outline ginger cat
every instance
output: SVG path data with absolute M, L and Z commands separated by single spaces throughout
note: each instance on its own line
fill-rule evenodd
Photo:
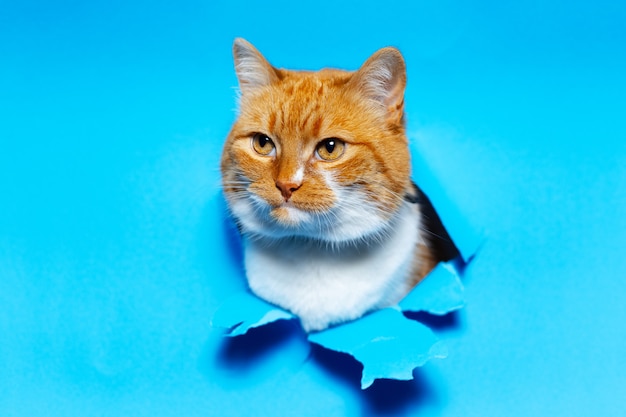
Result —
M 405 133 L 403 108 L 406 79 L 405 63 L 399 51 L 390 47 L 379 50 L 354 72 L 326 68 L 317 72 L 295 71 L 274 68 L 247 40 L 235 39 L 234 60 L 241 93 L 239 115 L 226 139 L 221 162 L 223 188 L 229 209 L 243 235 L 245 268 L 249 287 L 256 295 L 297 315 L 306 331 L 319 331 L 331 325 L 355 319 L 370 311 L 398 303 L 440 260 L 436 250 L 429 247 L 422 211 L 429 203 L 410 180 L 410 157 Z

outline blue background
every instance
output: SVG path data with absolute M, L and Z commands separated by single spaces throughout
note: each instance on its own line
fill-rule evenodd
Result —
M 0 2 L 0 416 L 158 416 L 313 415 L 554 416 L 623 415 L 626 392 L 626 256 L 626 3 L 614 1 L 439 2 L 290 2 L 20 1 Z M 462 312 L 437 324 L 437 334 L 448 342 L 450 358 L 431 362 L 415 372 L 415 383 L 378 383 L 362 393 L 358 386 L 358 365 L 309 348 L 297 331 L 284 331 L 285 323 L 273 327 L 268 337 L 224 344 L 219 330 L 210 328 L 210 317 L 224 299 L 243 285 L 229 278 L 237 273 L 235 262 L 224 262 L 223 229 L 215 210 L 220 148 L 235 115 L 231 45 L 235 36 L 247 37 L 278 67 L 314 69 L 329 66 L 356 69 L 375 49 L 392 44 L 402 49 L 408 65 L 407 114 L 409 135 L 435 174 L 472 223 L 485 227 L 488 239 L 465 275 L 468 304 Z

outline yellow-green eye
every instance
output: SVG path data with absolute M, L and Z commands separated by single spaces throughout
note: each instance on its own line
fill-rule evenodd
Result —
M 259 154 L 265 156 L 271 156 L 275 151 L 275 144 L 266 134 L 256 133 L 252 139 L 252 145 L 255 151 Z
M 319 142 L 316 148 L 316 155 L 321 159 L 325 161 L 332 161 L 337 159 L 343 155 L 345 148 L 345 143 L 339 139 L 335 138 L 329 138 L 323 140 Z

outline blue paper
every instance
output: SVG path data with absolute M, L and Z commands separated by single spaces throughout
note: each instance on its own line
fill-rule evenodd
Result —
M 305 2 L 133 1 L 54 2 L 10 0 L 0 3 L 0 416 L 266 417 L 437 416 L 491 417 L 618 416 L 624 415 L 625 355 L 626 187 L 626 2 L 613 0 L 509 2 L 477 1 L 316 2 L 316 8 Z M 312 69 L 330 66 L 355 70 L 378 47 L 399 46 L 407 62 L 406 120 L 414 158 L 413 177 L 432 199 L 466 260 L 468 251 L 438 199 L 453 200 L 463 219 L 488 237 L 461 276 L 466 307 L 444 317 L 419 316 L 447 346 L 450 354 L 413 371 L 413 381 L 380 380 L 361 391 L 361 365 L 354 359 L 317 346 L 311 351 L 295 320 L 282 320 L 250 330 L 246 335 L 224 338 L 224 330 L 209 326 L 216 309 L 245 285 L 238 265 L 225 252 L 221 210 L 211 200 L 219 188 L 219 155 L 234 116 L 236 80 L 230 48 L 237 35 L 250 40 L 278 67 Z M 420 165 L 444 193 L 437 197 Z
M 423 365 L 430 359 L 446 357 L 447 351 L 445 346 L 428 327 L 405 316 L 399 308 L 386 308 L 366 315 L 360 319 L 308 335 L 308 340 L 327 349 L 351 355 L 363 365 L 361 384 L 362 389 L 368 388 L 377 379 L 410 380 L 414 369 Z M 279 320 L 297 319 L 293 315 L 258 298 L 244 290 L 230 298 L 216 311 L 212 322 L 213 326 L 226 329 L 226 335 L 232 337 L 246 334 L 250 329 L 263 326 Z M 426 311 L 436 314 L 444 314 L 462 306 L 462 286 L 458 280 L 458 276 L 450 264 L 440 264 L 425 280 L 404 299 L 400 305 L 404 311 Z
M 402 311 L 418 312 L 422 311 L 437 315 L 444 315 L 458 309 L 462 308 L 465 302 L 464 295 L 464 288 L 457 269 L 457 265 L 463 261 L 457 260 L 439 263 L 399 304 Z
M 213 317 L 212 324 L 213 326 L 227 329 L 227 336 L 236 336 L 246 334 L 249 329 L 262 326 L 280 320 L 287 320 L 294 319 L 295 316 L 264 301 L 254 296 L 247 292 L 242 291 L 227 300 L 217 311 Z
M 413 378 L 412 373 L 413 369 L 422 365 L 432 358 L 442 358 L 446 357 L 446 351 L 431 330 L 418 322 L 407 319 L 399 310 L 392 308 L 387 308 L 369 314 L 358 320 L 320 332 L 309 334 L 309 340 L 326 348 L 349 354 L 363 364 L 363 372 L 361 380 L 362 389 L 368 388 L 375 380 L 384 378 L 388 379 L 409 380 Z

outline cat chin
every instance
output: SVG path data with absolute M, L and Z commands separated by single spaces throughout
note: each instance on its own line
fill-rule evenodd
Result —
M 255 218 L 239 219 L 239 223 L 242 233 L 248 238 L 262 243 L 266 246 L 274 246 L 286 243 L 304 245 L 313 248 L 319 247 L 340 250 L 347 248 L 365 247 L 384 242 L 389 236 L 398 221 L 399 213 L 389 219 L 381 219 L 372 215 L 361 218 L 338 219 L 336 224 L 329 224 L 325 222 L 329 215 L 325 214 L 304 213 L 299 210 L 301 214 L 300 222 L 289 221 L 285 222 L 274 220 L 273 216 L 263 219 Z
M 316 246 L 331 246 L 338 249 L 345 246 L 358 246 L 367 245 L 373 242 L 380 242 L 384 240 L 393 226 L 394 221 L 376 219 L 372 221 L 371 216 L 367 219 L 352 219 L 334 224 L 330 224 L 326 222 L 327 215 L 308 213 L 293 208 L 288 218 L 279 218 L 273 215 L 269 215 L 265 218 L 239 218 L 238 222 L 244 235 L 256 241 L 263 241 L 268 245 L 289 241 L 307 243 Z
M 380 229 L 371 231 L 367 234 L 360 234 L 354 237 L 341 236 L 329 233 L 312 233 L 305 230 L 287 230 L 249 231 L 243 230 L 244 235 L 249 239 L 263 244 L 268 247 L 279 246 L 285 244 L 296 244 L 308 246 L 312 248 L 327 248 L 336 251 L 340 251 L 346 248 L 355 248 L 367 246 L 384 241 L 388 233 L 388 228 L 381 227 Z
M 277 223 L 283 225 L 288 228 L 292 227 L 297 229 L 300 225 L 305 224 L 311 222 L 311 214 L 290 205 L 285 204 L 271 210 L 270 215 Z
M 269 243 L 286 239 L 306 239 L 328 245 L 353 245 L 375 240 L 382 240 L 389 227 L 389 219 L 383 219 L 376 212 L 368 210 L 366 206 L 357 212 L 349 212 L 342 210 L 335 212 L 331 211 L 323 213 L 309 212 L 290 206 L 283 206 L 273 209 L 266 205 L 260 205 L 257 201 L 243 200 L 229 201 L 230 211 L 244 234 L 255 240 L 265 240 Z

